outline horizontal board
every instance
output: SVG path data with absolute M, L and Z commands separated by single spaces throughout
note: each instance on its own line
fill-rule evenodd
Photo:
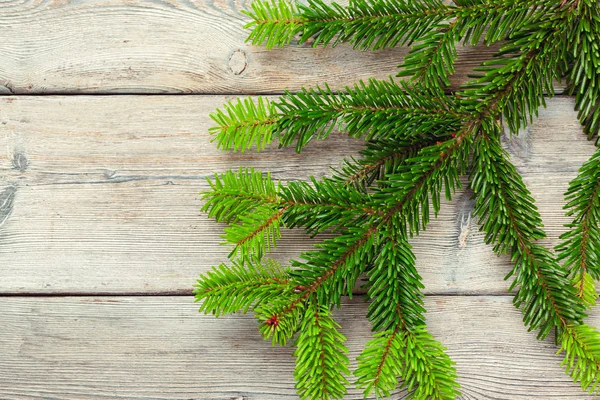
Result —
M 199 212 L 202 202 L 198 192 L 208 189 L 205 178 L 216 172 L 245 165 L 272 172 L 275 178 L 285 181 L 329 174 L 329 165 L 338 166 L 342 157 L 354 154 L 362 147 L 360 142 L 335 133 L 328 141 L 312 144 L 299 156 L 291 149 L 270 149 L 262 153 L 228 153 L 216 150 L 206 131 L 211 124 L 208 114 L 230 97 L 215 96 L 66 96 L 20 97 L 0 98 L 0 149 L 4 149 L 0 166 L 0 293 L 81 293 L 94 294 L 141 293 L 189 293 L 198 274 L 225 260 L 231 248 L 219 245 L 221 227 Z M 508 285 L 503 278 L 511 267 L 506 258 L 497 258 L 484 242 L 473 215 L 473 201 L 468 191 L 459 191 L 452 202 L 444 202 L 440 215 L 421 236 L 412 241 L 428 294 L 504 294 Z M 539 120 L 518 136 L 504 140 L 516 164 L 539 203 L 550 239 L 547 243 L 553 245 L 568 219 L 564 217 L 562 195 L 581 164 L 593 153 L 594 146 L 583 135 L 573 111 L 573 99 L 560 97 L 550 101 L 548 109 L 541 111 Z M 311 247 L 314 242 L 299 231 L 286 231 L 274 257 L 284 261 Z
M 202 0 L 116 0 L 54 1 L 31 0 L 1 2 L 0 10 L 0 94 L 68 93 L 280 93 L 285 89 L 294 90 L 327 82 L 337 90 L 360 79 L 385 78 L 396 73 L 397 67 L 407 52 L 406 47 L 373 52 L 355 51 L 347 44 L 332 49 L 312 48 L 310 44 L 293 44 L 285 48 L 268 51 L 262 46 L 254 46 L 244 43 L 249 31 L 242 28 L 250 20 L 239 11 L 249 8 L 250 1 Z M 460 46 L 460 59 L 454 79 L 454 86 L 466 80 L 469 73 L 484 60 L 489 59 L 498 48 Z
M 189 297 L 122 297 L 20 298 L 0 298 L 2 325 L 0 332 L 0 397 L 18 400 L 45 398 L 61 399 L 169 399 L 270 400 L 297 399 L 294 393 L 292 348 L 273 347 L 261 339 L 253 316 L 234 315 L 218 319 L 198 314 Z M 520 314 L 512 305 L 509 297 L 444 297 L 427 297 L 426 304 L 429 330 L 446 347 L 457 368 L 464 400 L 591 399 L 564 374 L 552 340 L 540 342 L 522 326 Z M 336 314 L 347 338 L 353 369 L 355 359 L 370 336 L 370 327 L 364 316 L 367 309 L 360 296 L 346 302 Z M 589 323 L 600 326 L 600 313 L 595 312 Z M 361 399 L 360 393 L 353 389 L 346 399 Z M 391 398 L 400 399 L 406 396 L 398 392 Z

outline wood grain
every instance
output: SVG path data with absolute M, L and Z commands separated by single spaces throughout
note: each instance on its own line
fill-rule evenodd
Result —
M 312 144 L 299 156 L 290 149 L 271 149 L 263 153 L 228 153 L 216 150 L 207 133 L 210 122 L 207 114 L 226 101 L 225 97 L 171 96 L 45 96 L 41 97 L 9 97 L 0 100 L 0 148 L 5 150 L 0 166 L 0 293 L 189 293 L 198 274 L 225 260 L 230 248 L 220 245 L 221 227 L 199 212 L 202 203 L 198 192 L 208 189 L 204 179 L 215 172 L 244 165 L 271 172 L 280 180 L 304 179 L 311 174 L 319 176 L 329 173 L 329 165 L 337 166 L 344 155 L 357 154 L 361 142 L 336 134 L 326 141 Z M 438 219 L 433 221 L 427 231 L 413 241 L 420 271 L 424 277 L 428 294 L 504 294 L 508 285 L 502 278 L 511 268 L 506 259 L 496 257 L 486 245 L 474 219 L 466 223 L 474 208 L 469 191 L 460 191 L 452 202 L 445 202 Z M 539 203 L 550 239 L 546 243 L 553 245 L 568 219 L 562 215 L 563 193 L 579 167 L 593 152 L 594 148 L 581 132 L 570 98 L 556 98 L 541 112 L 540 119 L 518 136 L 504 140 L 516 164 Z M 311 247 L 314 242 L 298 231 L 285 232 L 275 257 L 284 261 Z
M 198 314 L 189 297 L 98 297 L 42 298 L 1 298 L 0 304 L 3 326 L 0 332 L 0 397 L 14 399 L 156 399 L 271 400 L 294 399 L 292 349 L 275 347 L 259 338 L 254 317 L 237 315 L 217 319 Z M 522 326 L 520 313 L 512 305 L 509 297 L 434 297 L 426 299 L 427 316 L 430 332 L 447 347 L 459 374 L 464 399 L 484 400 L 575 399 L 591 399 L 564 374 L 552 340 L 540 342 Z M 370 327 L 364 316 L 367 309 L 360 296 L 345 302 L 337 315 L 344 329 L 353 362 L 370 336 Z M 600 313 L 595 312 L 589 323 L 600 325 Z M 359 392 L 353 389 L 346 399 L 361 399 Z M 398 392 L 391 399 L 400 399 L 405 396 Z
M 359 52 L 346 45 L 326 49 L 294 44 L 285 48 L 270 51 L 244 43 L 249 31 L 242 29 L 249 19 L 239 11 L 249 8 L 249 2 L 238 0 L 93 0 L 85 1 L 62 0 L 1 1 L 0 11 L 0 94 L 61 93 L 280 93 L 285 89 L 294 90 L 327 82 L 337 90 L 360 79 L 383 78 L 396 74 L 397 67 L 408 50 L 399 48 L 375 52 Z M 454 83 L 464 82 L 472 69 L 494 53 L 495 48 L 461 47 Z

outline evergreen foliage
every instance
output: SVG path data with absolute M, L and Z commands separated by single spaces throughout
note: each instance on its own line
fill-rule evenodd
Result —
M 600 333 L 585 323 L 587 309 L 596 302 L 595 280 L 600 279 L 600 150 L 583 166 L 566 193 L 566 211 L 573 218 L 555 254 L 538 242 L 546 236 L 536 204 L 501 143 L 503 119 L 513 135 L 533 120 L 546 97 L 554 95 L 554 82 L 564 80 L 574 95 L 581 122 L 590 139 L 596 137 L 600 128 L 600 6 L 596 0 L 456 0 L 452 6 L 438 0 L 352 0 L 348 6 L 314 0 L 298 5 L 282 0 L 260 0 L 252 2 L 249 42 L 273 48 L 297 42 L 327 46 L 347 42 L 359 50 L 375 50 L 402 45 L 412 46 L 397 72 L 408 80 L 371 80 L 354 84 L 338 94 L 325 85 L 282 95 L 279 99 L 236 100 L 211 115 L 216 125 L 211 131 L 219 148 L 235 151 L 262 150 L 276 139 L 280 147 L 293 146 L 300 153 L 310 141 L 326 139 L 335 131 L 366 141 L 358 159 L 347 158 L 331 177 L 311 178 L 309 182 L 275 183 L 269 175 L 247 168 L 210 177 L 203 208 L 214 220 L 227 224 L 223 238 L 232 248 L 230 266 L 222 265 L 201 276 L 194 291 L 201 311 L 217 315 L 253 311 L 263 336 L 276 344 L 295 343 L 296 387 L 302 399 L 341 399 L 346 393 L 350 371 L 345 340 L 331 314 L 364 276 L 373 335 L 360 356 L 354 378 L 366 396 L 385 397 L 404 387 L 413 399 L 456 399 L 460 389 L 453 363 L 442 345 L 427 332 L 421 280 L 407 239 L 420 233 L 440 210 L 442 196 L 449 200 L 461 186 L 459 178 L 466 175 L 475 198 L 475 211 L 487 243 L 499 254 L 508 254 L 514 265 L 509 275 L 515 306 L 523 312 L 523 323 L 543 341 L 554 331 L 566 372 L 586 390 L 596 392 L 600 379 Z M 264 257 L 276 245 L 284 227 L 302 229 L 312 236 L 325 231 L 336 233 L 284 267 Z M 450 93 L 457 44 L 472 45 L 502 42 L 499 53 L 476 69 L 473 79 Z

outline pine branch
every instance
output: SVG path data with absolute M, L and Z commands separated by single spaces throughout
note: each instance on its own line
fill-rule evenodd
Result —
M 510 275 L 516 276 L 510 288 L 520 285 L 513 302 L 518 306 L 523 305 L 524 321 L 533 330 L 539 330 L 538 338 L 545 338 L 553 327 L 565 325 L 569 321 L 580 322 L 585 315 L 581 305 L 577 300 L 574 289 L 566 278 L 566 273 L 558 265 L 549 252 L 534 242 L 545 237 L 542 221 L 533 199 L 513 165 L 509 162 L 506 154 L 497 140 L 483 134 L 476 144 L 471 181 L 471 187 L 475 194 L 476 202 L 475 211 L 480 219 L 481 228 L 486 234 L 485 241 L 494 245 L 494 251 L 499 254 L 510 253 L 515 266 Z
M 421 326 L 409 331 L 394 330 L 381 332 L 374 339 L 367 343 L 364 351 L 359 357 L 359 367 L 356 373 L 359 379 L 358 385 L 364 389 L 365 397 L 374 390 L 378 397 L 389 396 L 398 385 L 398 375 L 403 381 L 402 386 L 407 388 L 410 393 L 407 399 L 421 399 L 452 400 L 457 398 L 459 385 L 455 382 L 456 373 L 453 367 L 453 363 L 445 353 L 445 349 Z
M 231 267 L 223 264 L 202 275 L 195 286 L 194 294 L 196 302 L 202 301 L 200 312 L 211 313 L 218 317 L 224 314 L 239 312 L 246 313 L 249 309 L 274 300 L 284 298 L 292 293 L 292 288 L 289 277 L 289 271 L 274 261 L 268 260 L 263 263 L 246 261 L 246 263 L 234 262 Z
M 373 260 L 373 254 L 378 254 L 378 249 L 381 244 L 381 237 L 377 234 L 377 230 L 367 224 L 366 226 L 349 228 L 340 235 L 316 245 L 319 250 L 301 253 L 300 258 L 304 261 L 292 261 L 293 270 L 291 273 L 293 281 L 301 291 L 297 299 L 287 307 L 285 312 L 299 302 L 314 295 L 319 304 L 340 304 L 341 297 L 345 294 L 352 298 L 352 291 L 358 277 Z
M 284 222 L 289 228 L 302 227 L 309 233 L 314 235 L 325 230 L 336 232 L 348 226 L 359 226 L 368 221 L 374 215 L 378 215 L 380 211 L 369 206 L 371 196 L 351 188 L 341 186 L 334 180 L 327 178 L 320 180 L 311 177 L 311 184 L 301 181 L 288 183 L 286 186 L 282 186 L 280 196 L 289 209 L 285 213 Z
M 450 200 L 453 192 L 460 186 L 459 175 L 465 172 L 470 150 L 471 137 L 476 133 L 472 121 L 465 124 L 463 128 L 456 134 L 455 138 L 423 148 L 418 154 L 401 165 L 397 172 L 387 176 L 386 186 L 378 190 L 374 197 L 387 211 L 387 221 L 401 232 L 407 232 L 411 235 L 419 233 L 421 229 L 425 230 L 430 218 L 429 214 L 430 204 L 433 208 L 435 215 L 439 212 L 441 204 L 441 192 L 445 191 L 445 197 Z
M 249 98 L 245 102 L 229 103 L 225 106 L 227 113 L 219 110 L 213 116 L 213 120 L 219 125 L 211 129 L 221 148 L 232 150 L 245 150 L 255 145 L 259 151 L 274 138 L 278 139 L 281 146 L 288 146 L 295 142 L 298 153 L 304 146 L 314 139 L 325 140 L 335 128 L 346 133 L 350 136 L 368 140 L 409 137 L 413 138 L 442 136 L 456 130 L 465 115 L 464 111 L 459 109 L 452 98 L 447 97 L 441 92 L 418 87 L 410 87 L 405 84 L 392 81 L 380 81 L 372 79 L 368 83 L 360 82 L 352 87 L 347 87 L 345 94 L 336 94 L 326 84 L 324 88 L 305 89 L 295 94 L 288 93 L 270 104 L 260 97 L 256 106 Z
M 380 81 L 371 79 L 366 83 L 361 81 L 353 87 L 346 87 L 346 93 L 340 95 L 333 93 L 329 87 L 304 90 L 298 94 L 282 96 L 277 104 L 282 116 L 279 127 L 284 132 L 281 136 L 281 145 L 288 146 L 295 141 L 299 152 L 310 140 L 327 138 L 334 128 L 346 132 L 349 136 L 369 140 L 384 138 L 400 138 L 407 137 L 418 138 L 425 134 L 429 136 L 441 135 L 459 126 L 463 114 L 459 111 L 453 111 L 456 107 L 451 98 L 447 98 L 442 92 L 428 90 L 392 81 Z
M 317 246 L 320 250 L 302 253 L 303 262 L 292 261 L 292 281 L 297 292 L 296 297 L 282 301 L 278 306 L 270 309 L 271 316 L 267 318 L 294 320 L 299 308 L 304 306 L 310 297 L 314 295 L 319 304 L 329 304 L 340 305 L 341 296 L 345 293 L 350 296 L 357 278 L 373 260 L 373 255 L 377 255 L 385 237 L 384 232 L 393 228 L 400 236 L 406 233 L 406 226 L 400 226 L 396 217 L 403 205 L 421 202 L 428 198 L 423 192 L 432 191 L 436 197 L 440 195 L 433 192 L 434 188 L 440 188 L 438 181 L 438 172 L 447 166 L 446 160 L 460 160 L 459 154 L 468 154 L 466 143 L 470 140 L 472 123 L 468 123 L 466 128 L 447 146 L 445 153 L 438 153 L 438 157 L 425 173 L 419 173 L 413 183 L 416 190 L 411 190 L 398 200 L 396 205 L 388 208 L 383 215 L 370 216 L 367 223 L 363 223 L 358 227 L 349 227 L 335 238 L 326 240 Z M 289 330 L 278 334 L 279 339 L 284 343 L 295 331 Z
M 450 86 L 450 82 L 449 78 L 455 71 L 455 63 L 458 56 L 456 49 L 456 43 L 458 40 L 458 32 L 457 23 L 461 20 L 457 18 L 453 22 L 440 24 L 434 30 L 422 37 L 418 43 L 412 46 L 410 52 L 404 59 L 402 64 L 397 67 L 401 70 L 397 75 L 399 77 L 411 77 L 411 82 L 421 84 L 427 87 L 445 87 Z
M 376 50 L 408 44 L 421 40 L 429 33 L 445 22 L 456 21 L 459 35 L 455 40 L 463 39 L 475 45 L 485 32 L 485 44 L 501 40 L 522 27 L 526 22 L 544 15 L 555 2 L 548 0 L 533 4 L 527 0 L 520 0 L 508 2 L 500 0 L 476 1 L 456 1 L 457 6 L 449 6 L 438 0 L 377 0 L 370 2 L 351 0 L 347 7 L 343 7 L 336 3 L 327 4 L 320 0 L 309 0 L 307 5 L 294 5 L 282 0 L 252 2 L 252 12 L 243 12 L 253 20 L 244 27 L 253 29 L 247 40 L 256 45 L 264 43 L 268 49 L 288 45 L 296 34 L 300 35 L 299 44 L 311 41 L 313 46 L 321 45 L 325 46 L 348 42 L 356 49 L 365 50 Z
M 251 257 L 252 258 L 261 259 L 266 252 L 270 252 L 276 245 L 277 240 L 281 237 L 280 227 L 281 223 L 281 219 L 286 209 L 285 207 L 279 210 L 268 207 L 256 207 L 251 214 L 239 215 L 239 223 L 230 225 L 229 227 L 225 228 L 223 237 L 227 243 L 234 244 L 234 247 L 228 258 L 234 258 L 238 256 L 241 258 Z
M 572 28 L 571 9 L 555 2 L 553 7 L 549 10 L 549 17 L 513 34 L 507 44 L 503 46 L 495 59 L 484 63 L 477 70 L 486 74 L 464 86 L 461 96 L 478 102 L 477 108 L 480 113 L 491 116 L 502 114 L 512 133 L 516 133 L 536 116 L 540 106 L 545 106 L 545 96 L 554 96 L 553 80 L 559 80 L 563 76 L 567 67 L 564 61 L 567 57 L 568 33 Z
M 279 344 L 284 347 L 291 338 L 300 330 L 305 311 L 307 302 L 299 302 L 292 308 L 283 313 L 280 311 L 296 298 L 298 290 L 290 280 L 292 292 L 288 295 L 270 299 L 268 303 L 264 303 L 254 309 L 255 317 L 259 324 L 259 330 L 265 340 L 270 339 L 273 345 Z
M 229 171 L 222 175 L 216 174 L 214 179 L 206 178 L 211 190 L 202 194 L 202 199 L 206 200 L 201 210 L 208 213 L 209 218 L 214 218 L 217 222 L 235 223 L 240 221 L 241 216 L 249 215 L 257 209 L 263 210 L 280 204 L 278 193 L 275 183 L 271 180 L 269 172 L 263 179 L 263 174 L 251 168 L 247 169 L 240 168 L 238 172 Z
M 434 148 L 436 156 L 426 153 L 427 159 L 423 156 L 415 159 L 405 176 L 411 176 L 412 189 L 408 190 L 399 185 L 390 190 L 398 196 L 384 196 L 377 194 L 373 197 L 372 207 L 386 205 L 384 213 L 365 217 L 367 222 L 361 224 L 360 228 L 349 227 L 339 236 L 317 245 L 322 251 L 304 253 L 303 257 L 307 262 L 292 264 L 297 267 L 293 272 L 299 286 L 303 288 L 303 292 L 299 299 L 305 298 L 318 290 L 322 293 L 318 298 L 320 304 L 327 302 L 338 304 L 345 284 L 350 296 L 353 283 L 371 259 L 371 254 L 375 253 L 381 240 L 382 231 L 391 226 L 402 236 L 406 231 L 408 226 L 425 226 L 428 219 L 428 207 L 430 194 L 437 200 L 444 184 L 457 186 L 458 180 L 444 177 L 443 171 L 451 175 L 456 173 L 451 170 L 458 167 L 459 162 L 464 161 L 462 156 L 468 155 L 468 135 L 466 131 L 444 146 L 445 152 L 439 152 L 437 147 Z M 417 212 L 406 217 L 401 213 L 420 209 L 423 214 L 420 218 Z M 427 165 L 421 169 L 415 167 L 419 162 Z M 433 205 L 439 207 L 439 201 L 434 199 Z M 300 300 L 295 300 L 290 308 Z M 399 173 L 397 179 L 401 178 Z
M 459 396 L 458 390 L 459 386 L 456 382 L 456 372 L 453 366 L 454 362 L 446 355 L 445 348 L 428 333 L 424 327 L 418 327 L 407 335 L 407 342 L 405 354 L 406 361 L 403 376 L 404 383 L 411 394 L 410 399 L 420 399 L 451 400 Z
M 401 71 L 396 75 L 400 77 L 406 76 L 411 77 L 411 82 L 421 84 L 427 87 L 446 87 L 450 85 L 449 77 L 454 73 L 457 56 L 456 45 L 459 41 L 464 44 L 477 45 L 483 36 L 484 45 L 488 45 L 521 33 L 532 19 L 538 24 L 544 21 L 549 24 L 554 24 L 553 20 L 547 18 L 556 12 L 556 2 L 552 0 L 537 2 L 533 4 L 528 0 L 522 0 L 507 2 L 503 0 L 477 0 L 475 1 L 456 1 L 457 7 L 448 8 L 453 19 L 445 20 L 419 39 L 417 44 L 413 45 L 409 53 L 399 67 Z M 502 51 L 509 53 L 518 49 L 506 47 Z M 518 51 L 526 50 L 520 47 Z
M 294 269 L 292 274 L 299 290 L 298 297 L 274 312 L 274 316 L 279 317 L 295 311 L 298 305 L 304 303 L 314 292 L 320 304 L 338 304 L 345 288 L 351 297 L 354 282 L 372 260 L 372 254 L 377 254 L 382 238 L 382 230 L 393 229 L 401 235 L 414 226 L 417 231 L 419 226 L 425 228 L 428 218 L 430 195 L 434 198 L 433 205 L 439 209 L 439 193 L 445 184 L 447 197 L 457 184 L 458 171 L 464 168 L 469 152 L 469 144 L 474 133 L 473 121 L 469 121 L 455 137 L 444 144 L 435 145 L 413 160 L 404 174 L 398 174 L 397 179 L 409 177 L 413 189 L 407 190 L 399 184 L 389 192 L 398 192 L 391 196 L 373 196 L 372 207 L 384 207 L 385 213 L 376 215 L 365 215 L 365 221 L 359 227 L 349 227 L 337 237 L 326 241 L 317 246 L 322 250 L 302 254 L 306 262 L 293 262 Z M 408 217 L 402 214 L 406 209 L 412 212 Z M 419 208 L 422 216 L 418 214 Z
M 244 29 L 253 28 L 246 41 L 256 45 L 264 43 L 267 49 L 275 47 L 281 47 L 290 43 L 296 34 L 301 31 L 306 21 L 299 13 L 295 4 L 284 0 L 254 1 L 251 4 L 252 11 L 241 10 L 242 13 L 252 18 L 253 21 L 244 26 Z
M 353 1 L 345 8 L 336 3 L 327 4 L 320 0 L 309 0 L 308 4 L 296 6 L 282 0 L 274 1 L 256 1 L 252 3 L 253 12 L 246 13 L 252 20 L 245 28 L 254 28 L 248 38 L 253 44 L 266 43 L 267 48 L 280 47 L 290 43 L 296 34 L 300 35 L 299 44 L 312 41 L 313 46 L 350 42 L 355 48 L 363 50 L 375 50 L 418 42 L 405 59 L 399 76 L 413 76 L 413 82 L 424 82 L 425 86 L 449 85 L 449 75 L 453 74 L 456 57 L 456 43 L 462 41 L 475 46 L 484 35 L 484 43 L 488 45 L 511 35 L 522 28 L 530 20 L 540 20 L 543 16 L 553 12 L 554 1 L 548 0 L 533 4 L 527 0 L 521 0 L 508 2 L 500 0 L 457 2 L 458 7 L 445 5 L 439 0 L 378 0 L 371 2 Z
M 561 365 L 565 366 L 567 372 L 575 381 L 579 381 L 582 388 L 590 392 L 597 392 L 597 388 L 600 383 L 600 333 L 595 329 L 584 324 L 577 325 L 569 325 L 565 327 L 559 338 L 561 344 L 561 348 L 560 352 L 565 351 L 565 357 Z
M 345 8 L 336 3 L 327 4 L 320 0 L 309 0 L 307 5 L 292 6 L 281 0 L 266 1 L 256 1 L 252 3 L 253 12 L 245 13 L 253 19 L 245 28 L 254 28 L 247 40 L 256 45 L 266 43 L 267 48 L 289 44 L 296 33 L 300 34 L 299 44 L 312 40 L 314 46 L 321 44 L 334 46 L 342 42 L 351 42 L 356 49 L 366 50 L 375 50 L 410 43 L 443 19 L 447 18 L 449 8 L 438 0 L 418 0 L 414 1 L 394 0 L 376 0 L 372 2 L 351 1 L 349 6 Z
M 296 386 L 301 399 L 342 399 L 346 392 L 347 379 L 349 362 L 347 354 L 348 350 L 343 344 L 346 339 L 338 330 L 340 326 L 332 318 L 328 309 L 311 301 L 307 306 L 299 336 L 295 344 L 296 368 L 295 372 Z
M 598 46 L 600 42 L 600 15 L 598 2 L 594 0 L 581 0 L 576 3 L 579 19 L 576 29 L 572 30 L 570 40 L 573 45 L 572 55 L 575 61 L 569 77 L 570 94 L 576 93 L 576 110 L 578 110 L 578 116 L 590 140 L 599 134 L 600 128 L 600 75 L 598 71 L 600 67 L 600 52 Z
M 367 206 L 370 200 L 369 196 L 349 188 L 340 188 L 327 178 L 319 181 L 311 177 L 314 188 L 304 182 L 291 182 L 287 186 L 274 183 L 268 173 L 265 177 L 261 172 L 242 168 L 237 172 L 230 171 L 207 180 L 212 189 L 202 195 L 206 201 L 202 209 L 219 222 L 225 222 L 229 224 L 223 236 L 227 243 L 235 245 L 229 258 L 261 258 L 274 247 L 281 235 L 279 226 L 304 227 L 308 233 L 315 234 L 329 229 L 334 231 L 367 219 L 380 212 Z
M 426 147 L 434 145 L 440 140 L 447 140 L 452 136 L 450 135 L 433 138 L 429 140 L 424 139 L 420 140 L 402 139 L 382 139 L 367 142 L 365 149 L 360 152 L 362 158 L 358 160 L 353 158 L 350 160 L 345 160 L 339 169 L 334 169 L 334 173 L 333 179 L 344 187 L 349 188 L 353 188 L 362 192 L 366 192 L 373 183 L 378 180 L 383 184 L 387 176 L 396 173 L 405 161 L 416 156 L 420 150 Z
M 200 294 L 207 310 L 217 313 L 254 310 L 263 336 L 283 345 L 300 330 L 297 342 L 297 386 L 302 398 L 341 398 L 345 392 L 347 363 L 343 339 L 330 315 L 330 308 L 340 304 L 342 295 L 350 295 L 360 273 L 368 272 L 370 305 L 368 315 L 377 334 L 359 358 L 358 383 L 367 394 L 389 395 L 401 379 L 414 399 L 449 399 L 457 397 L 456 372 L 440 344 L 426 333 L 420 279 L 406 238 L 428 227 L 430 208 L 437 216 L 443 191 L 448 200 L 460 185 L 459 178 L 471 164 L 470 184 L 476 194 L 476 211 L 487 239 L 497 253 L 509 253 L 515 265 L 511 273 L 515 305 L 523 310 L 523 322 L 543 339 L 555 328 L 567 371 L 584 389 L 595 390 L 600 376 L 600 336 L 582 322 L 586 315 L 583 301 L 591 302 L 597 261 L 599 156 L 587 163 L 567 192 L 569 212 L 575 219 L 559 250 L 569 269 L 561 267 L 550 252 L 536 242 L 545 235 L 534 201 L 500 144 L 499 118 L 503 115 L 513 133 L 528 123 L 544 103 L 544 95 L 553 95 L 553 81 L 569 74 L 570 86 L 577 91 L 580 117 L 592 135 L 596 125 L 598 79 L 588 72 L 598 70 L 597 28 L 599 15 L 593 0 L 543 0 L 535 3 L 523 0 L 456 0 L 456 6 L 445 6 L 437 0 L 400 0 L 352 1 L 347 8 L 311 0 L 307 6 L 260 2 L 253 3 L 250 41 L 282 47 L 299 34 L 299 41 L 325 45 L 349 42 L 359 49 L 375 49 L 416 42 L 404 63 L 403 75 L 411 76 L 413 84 L 370 80 L 335 94 L 327 85 L 282 96 L 280 100 L 230 103 L 212 116 L 217 125 L 212 131 L 221 148 L 244 151 L 255 146 L 259 151 L 276 138 L 282 147 L 296 143 L 297 152 L 314 139 L 326 139 L 335 129 L 368 141 L 361 160 L 348 160 L 333 177 L 280 185 L 251 170 L 215 177 L 203 209 L 218 220 L 230 224 L 225 233 L 227 241 L 236 245 L 231 255 L 250 263 L 263 256 L 279 238 L 279 226 L 302 227 L 312 235 L 328 230 L 339 234 L 322 242 L 315 251 L 303 253 L 301 261 L 292 261 L 292 269 L 276 280 L 249 267 L 248 277 L 241 266 L 212 272 Z M 444 95 L 442 88 L 449 84 L 456 57 L 456 43 L 475 44 L 483 38 L 485 44 L 506 39 L 499 55 L 479 69 L 484 74 L 454 96 Z
M 403 362 L 405 358 L 404 350 L 406 343 L 406 333 L 400 329 L 402 325 L 398 325 L 396 329 L 380 332 L 375 334 L 373 339 L 367 342 L 364 349 L 358 357 L 358 368 L 354 373 L 357 379 L 356 385 L 363 390 L 364 397 L 366 398 L 374 391 L 377 398 L 384 397 L 389 397 L 394 390 L 399 386 L 399 377 L 401 377 L 403 372 Z
M 557 248 L 559 260 L 564 260 L 565 267 L 570 273 L 571 278 L 574 282 L 579 297 L 589 306 L 595 305 L 597 294 L 594 280 L 600 280 L 600 149 L 581 168 L 579 174 L 570 184 L 565 197 L 568 202 L 564 209 L 568 209 L 567 215 L 574 217 L 573 222 L 567 225 L 570 230 L 561 236 L 563 242 Z
M 238 98 L 237 103 L 231 102 L 224 104 L 224 110 L 218 110 L 210 115 L 211 118 L 218 126 L 210 128 L 209 131 L 214 137 L 213 141 L 217 140 L 217 147 L 224 150 L 230 150 L 243 152 L 253 147 L 259 151 L 264 149 L 272 140 L 274 127 L 278 119 L 277 112 L 274 103 L 260 96 L 255 104 L 249 97 L 243 101 Z
M 421 279 L 414 266 L 415 258 L 408 243 L 401 238 L 388 237 L 372 268 L 368 274 L 370 288 L 368 294 L 370 300 L 368 317 L 373 325 L 373 330 L 380 331 L 367 345 L 358 359 L 359 364 L 354 376 L 358 377 L 357 385 L 364 389 L 365 398 L 374 390 L 377 396 L 388 396 L 398 385 L 398 377 L 403 380 L 402 386 L 406 386 L 411 393 L 410 398 L 454 399 L 458 396 L 456 378 L 456 373 L 448 356 L 444 353 L 444 349 L 426 332 L 425 325 Z
M 553 328 L 558 328 L 562 349 L 566 352 L 565 361 L 571 366 L 574 359 L 588 371 L 599 371 L 600 355 L 595 349 L 600 348 L 600 336 L 581 322 L 586 316 L 583 305 L 579 300 L 575 289 L 568 280 L 566 270 L 560 267 L 549 251 L 534 242 L 546 236 L 541 229 L 541 218 L 526 187 L 497 140 L 493 140 L 483 134 L 476 145 L 471 184 L 476 197 L 476 213 L 480 219 L 481 228 L 486 232 L 486 243 L 494 243 L 494 251 L 498 253 L 509 253 L 516 266 L 507 277 L 514 275 L 514 280 L 510 288 L 519 287 L 513 301 L 516 307 L 522 307 L 524 323 L 528 325 L 530 330 L 538 330 L 538 339 L 546 338 Z M 600 376 L 597 372 L 590 378 L 590 372 L 581 373 L 579 368 L 567 368 L 574 380 L 579 380 L 583 389 L 593 390 Z M 584 346 L 592 351 L 586 353 Z

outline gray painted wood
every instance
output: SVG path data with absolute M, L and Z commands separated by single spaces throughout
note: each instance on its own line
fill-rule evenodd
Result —
M 42 97 L 11 97 L 0 99 L 0 148 L 5 156 L 0 163 L 0 293 L 189 293 L 197 275 L 226 259 L 230 248 L 220 245 L 221 227 L 199 212 L 202 203 L 198 192 L 208 189 L 204 177 L 243 165 L 271 172 L 278 180 L 305 179 L 310 173 L 318 176 L 329 173 L 329 165 L 337 166 L 344 155 L 356 154 L 361 142 L 334 134 L 330 140 L 312 144 L 299 156 L 291 149 L 271 149 L 263 153 L 228 153 L 216 150 L 206 131 L 211 124 L 208 114 L 230 97 L 166 96 L 48 96 Z M 496 257 L 484 242 L 475 220 L 465 223 L 474 206 L 468 191 L 461 191 L 451 203 L 445 202 L 441 214 L 420 237 L 413 240 L 419 269 L 424 277 L 428 293 L 447 294 L 504 294 L 508 285 L 502 278 L 511 268 L 506 259 Z M 506 139 L 507 148 L 513 153 L 513 159 L 537 199 L 550 237 L 546 244 L 554 245 L 568 219 L 564 217 L 562 195 L 579 167 L 593 152 L 594 147 L 581 132 L 570 98 L 555 98 L 533 125 L 516 137 Z M 285 232 L 275 257 L 284 261 L 311 247 L 313 242 L 298 231 Z
M 198 314 L 189 297 L 104 297 L 26 298 L 0 298 L 0 313 L 3 322 L 0 332 L 0 399 L 153 399 L 270 400 L 297 399 L 294 393 L 292 348 L 274 347 L 260 338 L 253 316 L 232 315 L 218 319 Z M 555 355 L 556 350 L 551 340 L 541 342 L 521 324 L 521 315 L 512 305 L 509 297 L 432 296 L 426 302 L 429 331 L 447 347 L 459 374 L 464 400 L 592 399 L 570 381 L 560 365 L 561 357 Z M 355 297 L 352 303 L 345 301 L 337 316 L 344 328 L 353 362 L 370 336 L 369 325 L 364 316 L 366 309 L 361 297 Z M 600 326 L 600 314 L 596 311 L 590 322 Z M 356 390 L 352 390 L 347 399 L 362 398 Z M 391 399 L 404 398 L 400 392 Z
M 271 93 L 329 82 L 332 88 L 341 88 L 358 80 L 373 77 L 384 78 L 396 74 L 398 65 L 406 53 L 405 47 L 375 52 L 357 52 L 345 44 L 333 49 L 313 48 L 308 44 L 269 51 L 244 43 L 249 31 L 242 29 L 249 19 L 239 11 L 250 7 L 247 1 L 205 0 L 32 0 L 0 2 L 0 94 L 65 93 Z M 460 48 L 460 60 L 454 82 L 463 82 L 475 66 L 492 55 L 495 48 Z

